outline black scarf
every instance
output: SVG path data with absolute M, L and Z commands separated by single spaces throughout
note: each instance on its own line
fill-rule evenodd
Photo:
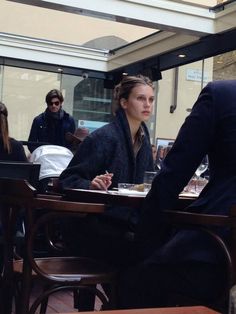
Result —
M 57 112 L 51 112 L 47 107 L 46 112 L 46 117 L 50 119 L 56 120 L 60 120 L 63 119 L 64 115 L 64 110 L 61 109 Z

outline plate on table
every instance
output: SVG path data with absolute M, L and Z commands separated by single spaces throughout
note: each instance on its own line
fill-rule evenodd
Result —
M 128 190 L 123 189 L 125 190 L 120 189 L 122 190 L 115 191 L 119 194 L 117 195 L 121 195 L 136 196 L 146 196 L 147 194 L 146 190 L 144 193 L 144 191 Z
M 183 197 L 196 198 L 200 195 L 199 194 L 191 192 L 182 192 L 178 195 L 181 197 Z
M 95 190 L 77 189 L 73 189 L 79 192 L 86 192 L 96 194 L 105 194 L 118 195 L 135 196 L 146 196 L 147 192 L 132 190 L 110 190 L 104 191 L 106 190 Z

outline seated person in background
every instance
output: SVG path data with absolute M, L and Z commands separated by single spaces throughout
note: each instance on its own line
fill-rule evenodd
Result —
M 97 189 L 104 190 L 118 186 L 118 183 L 143 183 L 144 171 L 153 171 L 153 161 L 151 147 L 148 130 L 144 122 L 148 120 L 152 112 L 154 97 L 154 89 L 152 83 L 147 77 L 139 76 L 125 76 L 120 83 L 115 87 L 114 94 L 114 99 L 117 109 L 114 118 L 112 122 L 96 130 L 86 137 L 80 145 L 78 150 L 67 168 L 62 173 L 60 177 L 60 182 L 61 188 L 68 188 Z M 116 206 L 109 209 L 102 215 L 89 215 L 84 223 L 84 227 L 75 222 L 74 233 L 69 244 L 80 250 L 81 255 L 90 255 L 98 257 L 118 263 L 122 255 L 121 251 L 126 249 L 124 235 L 136 221 L 138 214 L 135 209 L 120 208 Z M 82 242 L 77 242 L 75 238 L 81 236 L 84 232 L 84 238 Z M 68 224 L 68 231 L 72 233 L 72 224 Z M 79 245 L 76 243 L 83 243 L 83 248 Z M 86 251 L 90 248 L 90 252 Z
M 26 162 L 28 161 L 22 144 L 18 141 L 10 137 L 9 138 L 8 117 L 8 111 L 6 107 L 3 103 L 0 102 L 0 160 L 5 161 L 19 161 Z
M 152 149 L 153 161 L 154 166 L 154 170 L 158 170 L 160 169 L 158 164 L 157 161 L 157 147 L 155 145 L 151 145 Z
M 9 137 L 8 118 L 8 111 L 5 105 L 1 102 L 0 103 L 0 161 L 9 161 L 24 162 L 28 162 L 22 143 L 18 141 L 13 138 Z M 20 236 L 19 232 L 22 232 L 22 219 L 18 217 L 17 222 L 16 231 Z M 1 232 L 1 224 L 0 222 L 0 234 Z M 2 253 L 0 248 L 0 255 Z M 1 260 L 1 255 L 0 258 Z
M 71 143 L 71 151 L 75 154 L 80 144 L 89 134 L 89 129 L 82 127 L 80 127 L 75 130 L 74 134 L 73 134 L 70 132 L 66 133 L 66 140 Z
M 70 149 L 71 145 L 66 139 L 66 133 L 69 132 L 74 133 L 75 129 L 75 122 L 72 116 L 71 116 L 61 108 L 64 100 L 62 93 L 58 89 L 54 89 L 49 91 L 45 99 L 47 106 L 46 110 L 38 116 L 34 118 L 31 128 L 28 140 L 30 142 L 39 142 L 37 145 L 37 143 L 28 144 L 28 148 L 31 153 L 38 147 L 44 144 L 49 144 L 62 146 L 66 147 Z
M 137 231 L 137 241 L 142 260 L 135 266 L 124 273 L 120 281 L 119 296 L 120 308 L 127 308 L 162 307 L 180 305 L 185 305 L 184 300 L 179 296 L 194 300 L 200 304 L 207 305 L 217 301 L 226 282 L 227 274 L 227 269 L 222 251 L 209 235 L 198 230 L 178 230 L 167 237 L 162 238 L 165 226 L 161 213 L 164 209 L 174 209 L 179 195 L 190 179 L 206 154 L 209 158 L 210 179 L 196 201 L 191 204 L 189 211 L 210 214 L 227 215 L 231 206 L 236 203 L 236 80 L 232 81 L 216 81 L 208 84 L 201 92 L 190 114 L 186 119 L 180 130 L 176 140 L 168 154 L 163 161 L 161 169 L 153 181 L 152 187 L 147 196 Z M 219 228 L 215 230 L 227 243 L 227 232 Z M 224 147 L 224 156 L 222 156 L 222 147 Z M 175 296 L 175 302 L 171 297 Z M 194 301 L 189 304 L 194 305 Z

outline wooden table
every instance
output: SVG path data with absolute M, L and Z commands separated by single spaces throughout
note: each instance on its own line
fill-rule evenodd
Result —
M 210 309 L 203 306 L 192 306 L 190 307 L 179 307 L 163 308 L 141 309 L 125 310 L 121 310 L 102 311 L 98 311 L 105 314 L 218 314 L 220 313 Z M 91 314 L 95 312 L 93 312 L 80 312 L 80 314 Z M 75 312 L 71 313 L 59 313 L 62 314 L 74 314 Z
M 95 190 L 73 189 L 65 189 L 64 193 L 65 193 L 64 199 L 70 201 L 74 201 L 94 203 L 101 203 L 109 205 L 128 206 L 138 208 L 142 206 L 145 199 L 146 194 L 142 193 L 138 194 L 121 194 L 117 191 L 105 191 Z M 176 209 L 182 209 L 186 207 L 192 203 L 196 199 L 197 195 L 187 195 L 183 194 L 179 196 L 178 204 Z
M 109 205 L 115 205 L 124 206 L 139 207 L 141 206 L 144 200 L 145 196 L 145 194 L 129 194 L 131 195 L 125 194 L 119 194 L 118 191 L 108 191 L 94 190 L 72 189 L 65 189 L 64 191 L 65 195 L 64 199 L 66 200 L 73 201 L 88 202 L 93 203 L 101 203 Z

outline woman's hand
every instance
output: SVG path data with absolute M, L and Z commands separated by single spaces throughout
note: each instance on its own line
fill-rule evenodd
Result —
M 113 173 L 107 173 L 105 174 L 96 176 L 91 182 L 90 189 L 97 190 L 95 189 L 102 190 L 107 190 L 108 188 L 112 183 L 112 181 Z

